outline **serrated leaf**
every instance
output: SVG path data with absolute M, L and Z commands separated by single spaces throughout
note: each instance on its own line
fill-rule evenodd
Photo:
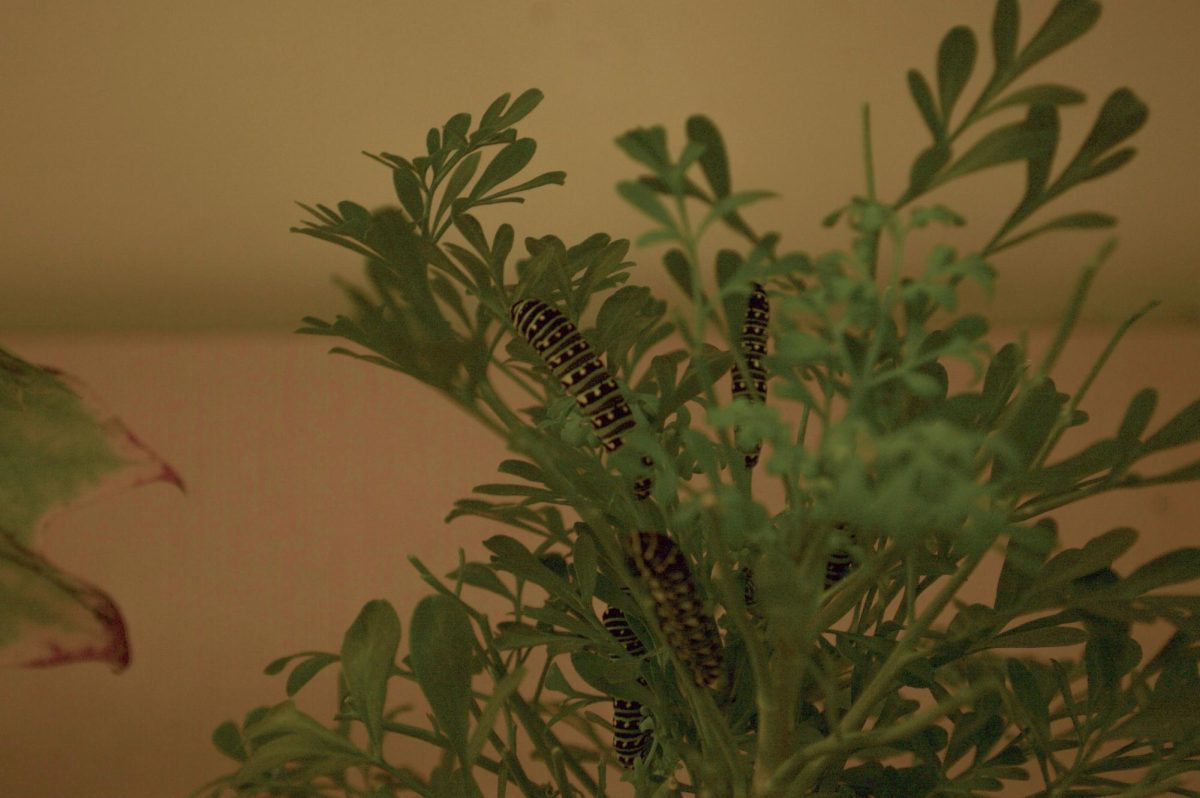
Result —
M 373 600 L 366 604 L 344 635 L 341 651 L 342 673 L 360 718 L 366 727 L 373 753 L 381 753 L 383 712 L 386 703 L 387 683 L 393 669 L 401 635 L 400 621 L 392 605 L 385 600 Z
M 536 142 L 530 138 L 521 138 L 504 147 L 492 159 L 469 192 L 469 198 L 476 201 L 492 189 L 519 173 L 531 160 L 536 150 Z
M 441 594 L 424 597 L 415 609 L 410 624 L 410 660 L 415 677 L 443 731 L 461 760 L 465 760 L 468 741 L 468 719 L 473 699 L 471 693 L 471 664 L 474 660 L 476 642 L 467 615 L 457 600 Z
M 686 125 L 686 133 L 689 140 L 703 146 L 703 152 L 699 157 L 701 168 L 709 185 L 713 191 L 715 197 L 719 199 L 730 194 L 731 188 L 728 159 L 721 135 L 713 122 L 707 116 L 695 115 L 688 118 Z
M 944 37 L 939 47 L 937 63 L 937 73 L 942 125 L 947 127 L 952 114 L 953 107 L 970 77 L 974 65 L 977 47 L 974 35 L 970 28 L 963 26 L 955 26 Z

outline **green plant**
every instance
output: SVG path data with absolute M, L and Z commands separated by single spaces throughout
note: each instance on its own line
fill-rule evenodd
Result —
M 333 350 L 406 373 L 432 386 L 506 441 L 516 456 L 498 467 L 515 480 L 478 486 L 447 518 L 477 517 L 521 531 L 485 539 L 489 561 L 467 561 L 443 579 L 410 558 L 433 592 L 412 611 L 407 656 L 396 665 L 402 625 L 390 603 L 371 601 L 346 633 L 340 653 L 306 652 L 271 662 L 292 696 L 325 666 L 340 664 L 338 713 L 330 727 L 285 702 L 219 726 L 213 740 L 239 767 L 201 790 L 215 794 L 482 796 L 484 772 L 502 795 L 606 795 L 616 779 L 607 706 L 616 697 L 627 721 L 634 701 L 643 717 L 636 739 L 626 727 L 627 780 L 644 796 L 971 795 L 1034 777 L 1038 796 L 1197 794 L 1176 784 L 1200 765 L 1197 597 L 1153 592 L 1200 577 L 1200 549 L 1180 549 L 1120 574 L 1115 563 L 1136 541 L 1133 529 L 1104 531 L 1081 548 L 1060 550 L 1051 510 L 1108 491 L 1198 479 L 1200 462 L 1159 474 L 1136 471 L 1144 457 L 1200 440 L 1200 401 L 1151 428 L 1156 392 L 1137 392 L 1118 429 L 1067 457 L 1057 453 L 1063 432 L 1087 422 L 1083 399 L 1105 360 L 1144 307 L 1121 325 L 1083 383 L 1062 392 L 1051 377 L 1098 267 L 1114 248 L 1107 242 L 1084 270 L 1051 348 L 1032 365 L 1021 342 L 991 348 L 986 318 L 957 310 L 963 280 L 993 288 L 992 255 L 1050 230 L 1112 226 L 1104 213 L 1076 212 L 1036 224 L 1032 218 L 1073 186 L 1116 170 L 1135 154 L 1122 144 L 1145 123 L 1146 107 L 1126 88 L 1109 95 L 1078 152 L 1055 173 L 1059 107 L 1082 103 L 1082 93 L 1056 84 L 1013 86 L 1036 63 L 1088 31 L 1100 13 L 1092 0 L 1060 0 L 1034 36 L 1018 47 L 1018 3 L 998 0 L 992 31 L 994 73 L 966 112 L 954 113 L 976 61 L 975 34 L 960 26 L 948 32 L 937 54 L 937 92 L 914 70 L 908 86 L 932 137 L 895 201 L 882 200 L 873 178 L 869 114 L 862 115 L 866 190 L 824 221 L 848 225 L 850 248 L 816 255 L 780 250 L 778 234 L 757 234 L 741 213 L 766 192 L 734 192 L 720 133 L 706 117 L 689 118 L 683 150 L 674 154 L 661 127 L 631 130 L 616 141 L 648 173 L 617 188 L 655 224 L 638 244 L 669 246 L 661 261 L 691 305 L 676 313 L 631 279 L 628 244 L 599 233 L 571 246 L 552 236 L 525 239 L 526 256 L 513 261 L 514 228 L 502 223 L 489 237 L 472 211 L 564 179 L 558 171 L 503 189 L 531 160 L 536 145 L 512 128 L 542 100 L 537 90 L 495 100 L 473 129 L 466 113 L 429 132 L 424 156 L 371 155 L 391 170 L 401 207 L 371 211 L 352 202 L 316 206 L 300 231 L 366 256 L 369 288 L 344 286 L 356 311 L 331 323 L 308 317 L 301 332 L 345 338 L 367 351 Z M 1026 192 L 977 251 L 932 247 L 919 274 L 903 274 L 909 233 L 921 227 L 964 223 L 949 207 L 914 203 L 945 183 L 1013 161 L 1026 165 Z M 529 345 L 546 343 L 541 303 L 576 324 L 621 390 L 620 418 L 604 422 L 574 377 Z M 415 680 L 431 705 L 433 728 L 401 722 L 385 701 L 391 678 Z M 387 758 L 387 735 L 409 736 L 442 751 L 428 778 Z M 989 552 L 1004 559 L 991 606 L 955 600 Z M 770 295 L 773 353 L 760 357 L 745 319 L 759 285 Z M 1129 630 L 1158 619 L 1177 629 L 1164 649 L 1145 657 Z M 770 398 L 745 390 L 733 401 L 719 381 L 731 371 L 770 374 Z M 478 590 L 511 604 L 512 619 L 496 624 L 471 602 Z M 704 235 L 724 223 L 746 244 L 708 253 Z M 768 508 L 753 490 L 753 475 L 780 484 L 785 504 Z M 975 371 L 974 385 L 952 391 L 945 364 L 957 360 Z M 1025 108 L 1023 119 L 980 130 L 996 111 Z M 640 502 L 632 487 L 650 477 L 650 499 Z M 1029 651 L 1070 646 L 1047 661 Z M 476 179 L 484 150 L 500 148 Z M 766 442 L 757 470 L 745 458 Z M 730 346 L 704 343 L 715 330 Z

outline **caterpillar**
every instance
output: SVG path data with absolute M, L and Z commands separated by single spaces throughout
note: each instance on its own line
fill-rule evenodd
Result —
M 614 697 L 612 701 L 613 707 L 613 725 L 614 729 L 613 748 L 619 764 L 626 769 L 631 769 L 639 757 L 644 758 L 649 750 L 652 732 L 640 730 L 642 707 L 639 701 Z M 645 655 L 645 648 L 628 623 L 625 615 L 618 607 L 609 607 L 602 615 L 603 626 L 625 649 L 630 656 L 641 657 Z M 638 682 L 644 685 L 646 681 L 639 677 Z
M 763 285 L 755 282 L 747 301 L 746 317 L 742 327 L 739 345 L 746 364 L 750 379 L 746 378 L 738 365 L 734 365 L 732 373 L 732 392 L 734 400 L 744 397 L 751 401 L 765 402 L 766 396 L 767 373 L 761 359 L 766 355 L 767 331 L 770 314 L 769 301 Z M 749 470 L 757 464 L 763 443 L 757 442 L 751 452 L 745 454 L 745 465 Z
M 654 602 L 657 619 L 669 646 L 677 657 L 688 669 L 698 685 L 715 689 L 723 686 L 722 643 L 715 621 L 702 605 L 686 559 L 676 544 L 667 536 L 654 532 L 639 532 L 631 538 L 632 559 Z
M 824 585 L 827 590 L 842 580 L 855 564 L 850 551 L 843 549 L 838 549 L 831 552 L 826 562 Z M 852 546 L 857 542 L 856 536 L 853 531 L 847 531 L 845 524 L 840 523 L 835 526 L 839 531 L 845 534 Z
M 630 407 L 616 383 L 573 323 L 557 310 L 538 299 L 525 299 L 512 304 L 510 313 L 515 329 L 536 351 L 560 383 L 564 391 L 575 399 L 583 415 L 590 420 L 606 451 L 614 452 L 624 444 L 622 434 L 634 428 L 636 424 Z M 648 498 L 652 485 L 650 476 L 643 476 L 634 481 L 634 495 L 640 500 Z M 653 461 L 643 456 L 642 463 L 648 468 L 653 467 Z

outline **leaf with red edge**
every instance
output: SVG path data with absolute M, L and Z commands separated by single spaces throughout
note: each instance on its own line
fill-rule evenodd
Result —
M 80 381 L 53 369 L 34 366 L 0 348 L 0 664 L 40 667 L 89 660 L 107 661 L 118 672 L 129 665 L 129 648 L 124 621 L 114 601 L 103 591 L 83 579 L 61 571 L 33 548 L 37 536 L 59 512 L 108 494 L 162 480 L 183 488 L 179 476 L 87 391 Z

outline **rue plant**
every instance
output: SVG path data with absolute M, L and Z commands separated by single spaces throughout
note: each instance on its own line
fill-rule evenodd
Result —
M 430 131 L 420 156 L 370 155 L 390 171 L 400 206 L 372 211 L 351 201 L 305 208 L 313 218 L 295 231 L 348 248 L 366 259 L 367 287 L 344 286 L 355 310 L 330 322 L 308 317 L 301 332 L 342 338 L 358 346 L 338 351 L 420 379 L 506 441 L 514 456 L 498 465 L 506 480 L 478 486 L 448 514 L 511 530 L 482 540 L 491 556 L 440 576 L 410 557 L 432 592 L 412 610 L 401 661 L 401 619 L 386 600 L 367 603 L 336 652 L 308 651 L 271 662 L 292 697 L 325 667 L 338 666 L 336 715 L 313 718 L 288 700 L 219 726 L 213 741 L 237 766 L 197 794 L 497 796 L 939 796 L 983 794 L 1015 781 L 1036 796 L 1195 794 L 1181 780 L 1200 766 L 1199 598 L 1178 588 L 1200 576 L 1200 549 L 1181 549 L 1141 563 L 1132 528 L 1100 530 L 1082 548 L 1061 548 L 1052 511 L 1104 492 L 1200 479 L 1200 462 L 1164 471 L 1144 459 L 1200 440 L 1200 401 L 1163 418 L 1153 388 L 1134 393 L 1119 425 L 1064 453 L 1063 433 L 1088 423 L 1087 392 L 1124 332 L 1149 306 L 1128 317 L 1080 384 L 1059 385 L 1054 372 L 1110 241 L 1087 263 L 1048 351 L 1032 361 L 1023 340 L 989 343 L 987 318 L 958 310 L 963 284 L 994 288 L 993 255 L 1055 229 L 1112 227 L 1111 215 L 1063 209 L 1062 195 L 1127 163 L 1147 109 L 1128 88 L 1108 95 L 1081 145 L 1060 140 L 1059 114 L 1078 113 L 1084 94 L 1063 84 L 1026 82 L 1030 69 L 1086 32 L 1101 12 L 1093 0 L 1060 0 L 1031 37 L 1020 35 L 1016 0 L 999 0 L 990 33 L 992 70 L 975 98 L 963 93 L 976 66 L 977 35 L 957 26 L 941 40 L 933 81 L 912 69 L 907 85 L 930 137 L 898 191 L 875 185 L 868 112 L 862 118 L 865 190 L 823 221 L 846 230 L 848 247 L 816 255 L 783 247 L 780 234 L 756 232 L 744 213 L 767 192 L 734 190 L 721 135 L 705 116 L 688 119 L 682 147 L 671 147 L 663 127 L 631 129 L 616 141 L 645 173 L 617 188 L 653 225 L 637 244 L 666 247 L 660 260 L 686 300 L 677 312 L 637 281 L 627 242 L 600 233 L 570 244 L 550 235 L 524 239 L 522 255 L 506 222 L 488 231 L 477 212 L 565 179 L 561 171 L 520 178 L 536 147 L 514 128 L 543 98 L 537 90 L 496 99 L 477 120 L 462 112 Z M 1006 218 L 988 221 L 971 250 L 909 245 L 916 229 L 965 223 L 957 212 L 927 199 L 943 185 L 1001 165 L 1025 169 L 1025 189 Z M 956 597 L 989 555 L 1004 561 L 989 604 L 965 603 Z M 391 741 L 411 737 L 437 754 L 432 773 L 396 758 Z M 1161 650 L 1143 652 L 1130 630 L 1160 620 L 1175 630 Z M 430 714 L 388 703 L 397 679 L 417 682 Z M 710 233 L 723 225 L 742 244 L 714 250 Z M 947 365 L 976 377 L 953 387 Z

